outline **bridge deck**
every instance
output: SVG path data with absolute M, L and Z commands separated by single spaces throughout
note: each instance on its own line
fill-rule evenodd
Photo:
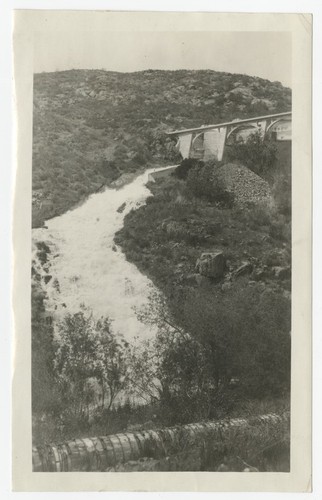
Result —
M 235 126 L 242 123 L 249 123 L 262 120 L 269 119 L 276 119 L 293 115 L 291 111 L 286 112 L 261 116 L 238 120 L 211 125 L 204 125 L 200 127 L 178 130 L 166 133 L 169 135 L 178 135 L 187 133 L 196 132 L 212 129 L 219 128 L 232 125 Z

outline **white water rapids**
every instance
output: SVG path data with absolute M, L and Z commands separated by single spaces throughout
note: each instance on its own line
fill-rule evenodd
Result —
M 33 257 L 37 271 L 43 274 L 45 273 L 36 257 L 36 242 L 44 242 L 51 248 L 48 257 L 48 273 L 53 276 L 48 283 L 42 283 L 48 297 L 46 306 L 56 319 L 61 319 L 65 314 L 78 312 L 82 306 L 90 309 L 95 317 L 108 316 L 112 321 L 114 331 L 122 334 L 127 341 L 133 343 L 136 338 L 140 341 L 151 338 L 156 334 L 151 327 L 141 323 L 136 316 L 134 308 L 140 308 L 147 304 L 152 282 L 138 270 L 135 265 L 127 261 L 120 248 L 116 247 L 113 240 L 116 232 L 122 228 L 124 216 L 133 208 L 139 208 L 151 194 L 146 185 L 148 173 L 155 170 L 150 169 L 130 183 L 118 189 L 107 188 L 104 192 L 93 194 L 80 206 L 46 222 L 46 228 L 33 229 Z M 125 208 L 121 214 L 116 210 L 125 202 Z

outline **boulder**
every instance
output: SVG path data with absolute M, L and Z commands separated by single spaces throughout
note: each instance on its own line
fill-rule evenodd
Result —
M 122 213 L 124 210 L 126 206 L 126 202 L 125 202 L 119 206 L 117 210 L 118 213 Z
M 225 258 L 223 252 L 218 251 L 216 252 L 202 253 L 196 263 L 196 271 L 201 275 L 210 278 L 220 278 L 224 275 L 225 269 Z

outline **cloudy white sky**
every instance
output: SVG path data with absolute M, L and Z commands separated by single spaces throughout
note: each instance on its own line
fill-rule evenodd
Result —
M 285 85 L 291 87 L 291 33 L 278 31 L 238 32 L 221 32 L 147 31 L 89 31 L 60 31 L 38 32 L 35 38 L 34 69 L 35 73 L 71 69 L 103 69 L 122 72 L 129 72 L 147 69 L 209 69 L 234 73 L 241 73 L 268 79 L 272 81 L 278 80 Z

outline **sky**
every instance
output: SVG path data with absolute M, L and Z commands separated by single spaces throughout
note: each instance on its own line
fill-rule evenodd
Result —
M 173 70 L 178 69 L 208 69 L 261 77 L 273 81 L 280 81 L 283 85 L 291 87 L 291 71 L 292 57 L 291 36 L 289 32 L 258 31 L 246 32 L 209 31 L 197 32 L 171 31 L 167 32 L 157 31 L 89 31 L 62 31 L 37 32 L 34 45 L 34 73 L 74 69 L 102 69 L 121 72 L 130 72 L 151 69 Z

